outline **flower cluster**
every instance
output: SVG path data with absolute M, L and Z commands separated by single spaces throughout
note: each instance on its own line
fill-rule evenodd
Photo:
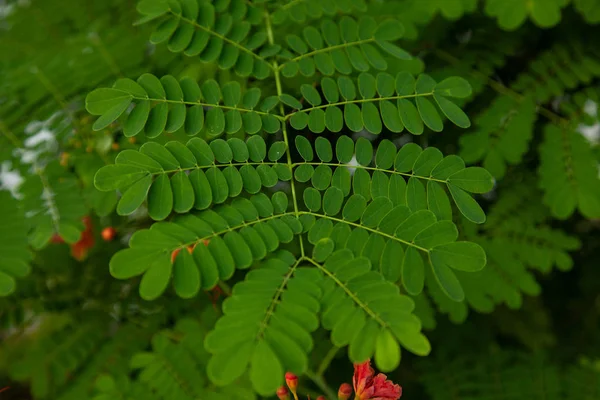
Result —
M 387 379 L 387 376 L 381 373 L 376 376 L 373 369 L 370 365 L 370 359 L 362 363 L 354 365 L 354 369 L 353 384 L 355 396 L 354 400 L 399 400 L 403 392 L 401 386 Z M 283 386 L 277 390 L 277 395 L 280 400 L 290 400 L 290 392 L 295 400 L 299 400 L 297 392 L 298 382 L 298 376 L 288 371 L 285 375 L 287 387 Z M 353 388 L 347 383 L 343 383 L 338 390 L 338 400 L 348 400 L 352 394 Z M 325 400 L 325 396 L 320 396 L 315 400 Z

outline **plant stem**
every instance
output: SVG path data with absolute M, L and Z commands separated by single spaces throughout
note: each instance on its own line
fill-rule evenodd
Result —
M 282 133 L 286 147 L 287 159 L 287 163 L 291 173 L 292 172 L 293 166 L 291 158 L 290 148 L 285 120 L 282 123 Z M 279 70 L 277 61 L 273 61 L 273 68 L 276 85 L 277 95 L 278 97 L 283 94 Z M 274 37 L 271 22 L 270 14 L 265 11 L 265 22 L 268 40 L 271 45 L 274 44 Z M 298 203 L 293 176 L 290 182 L 290 184 L 294 209 L 297 218 L 299 215 Z M 302 236 L 299 236 L 299 240 L 301 255 L 303 258 L 305 255 L 303 240 Z M 284 104 L 280 103 L 280 110 L 281 116 L 285 118 Z
M 323 377 L 318 375 L 313 371 L 309 369 L 305 373 L 307 377 L 313 381 L 319 388 L 319 389 L 323 391 L 328 399 L 333 400 L 337 397 L 335 392 L 328 386 Z
M 322 360 L 316 372 L 317 376 L 323 376 L 324 373 L 337 353 L 339 349 L 339 347 L 333 346 L 332 347 Z

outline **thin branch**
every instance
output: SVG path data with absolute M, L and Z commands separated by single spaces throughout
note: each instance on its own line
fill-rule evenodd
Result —
M 373 38 L 368 39 L 360 40 L 352 42 L 348 42 L 338 45 L 331 46 L 309 52 L 298 56 L 285 62 L 296 62 L 302 59 L 314 56 L 318 54 L 323 53 L 331 52 L 335 50 L 341 49 L 353 46 L 357 46 L 362 44 L 374 42 L 376 40 Z M 285 64 L 284 64 L 279 67 L 279 69 L 283 68 Z
M 292 116 L 297 113 L 304 113 L 309 112 L 313 110 L 326 108 L 335 106 L 339 106 L 348 104 L 352 104 L 374 102 L 394 100 L 419 97 L 432 96 L 434 92 L 427 92 L 429 93 L 424 93 L 408 95 L 396 96 L 383 97 L 368 99 L 359 99 L 326 104 L 305 109 L 295 111 L 289 114 L 285 115 L 284 120 L 288 119 Z
M 348 289 L 346 285 L 342 282 L 332 273 L 323 266 L 311 258 L 309 257 L 305 257 L 306 260 L 314 265 L 337 284 L 341 289 L 345 291 L 347 295 L 351 298 L 354 303 L 362 309 L 375 321 L 383 327 L 388 327 L 387 323 L 381 319 L 381 317 L 367 306 L 367 304 L 363 303 L 352 291 Z
M 326 398 L 331 399 L 335 399 L 337 396 L 335 392 L 329 387 L 321 375 L 317 374 L 309 368 L 305 374 L 321 390 L 325 393 Z
M 260 111 L 249 109 L 241 108 L 233 106 L 227 106 L 218 104 L 214 104 L 198 102 L 192 102 L 181 100 L 175 100 L 156 98 L 142 97 L 135 96 L 131 95 L 132 100 L 146 101 L 150 101 L 160 103 L 164 103 L 181 104 L 193 106 L 200 105 L 205 107 L 220 108 L 226 110 L 236 110 L 242 112 L 254 112 L 260 115 L 271 115 L 280 120 L 284 120 L 281 116 Z
M 282 133 L 286 147 L 287 159 L 287 163 L 291 172 L 293 166 L 291 158 L 287 127 L 285 123 L 284 110 L 283 104 L 280 103 L 280 112 L 283 119 L 282 129 Z M 281 96 L 283 93 L 281 82 L 280 74 L 277 61 L 274 59 L 272 66 L 274 73 L 276 84 L 277 95 Z M 270 14 L 265 10 L 265 22 L 269 44 L 274 44 L 274 38 Z M 297 217 L 299 214 L 297 196 L 293 177 L 290 184 L 294 209 Z M 302 236 L 299 236 L 299 241 L 302 258 L 305 256 L 305 250 Z
M 279 300 L 284 291 L 285 287 L 291 278 L 296 269 L 299 265 L 304 259 L 304 257 L 300 257 L 293 265 L 285 276 L 282 282 L 278 288 L 271 302 L 263 320 L 260 325 L 259 330 L 257 334 L 257 338 L 261 338 L 274 312 L 275 307 L 279 302 Z
M 429 253 L 429 250 L 415 244 L 386 233 L 375 229 L 366 227 L 362 225 L 326 215 L 307 211 L 301 211 L 300 214 L 312 215 L 313 217 L 328 219 L 335 222 L 342 223 L 366 230 L 376 234 L 378 234 L 389 239 L 397 241 L 408 246 L 413 247 L 417 249 L 426 253 Z
M 425 180 L 429 180 L 441 183 L 446 184 L 448 183 L 448 179 L 444 180 L 437 179 L 432 177 L 422 176 L 408 173 L 404 173 L 396 171 L 378 168 L 376 167 L 370 167 L 359 165 L 352 165 L 337 163 L 313 162 L 300 162 L 292 164 L 292 168 L 297 167 L 301 165 L 324 165 L 336 167 L 344 167 L 356 169 L 362 169 L 366 170 L 377 171 L 390 174 L 399 175 L 409 177 L 413 177 Z
M 319 366 L 316 372 L 317 376 L 318 376 L 322 377 L 330 364 L 339 350 L 340 350 L 340 348 L 336 346 L 332 346 L 319 365 Z
M 255 58 L 264 62 L 270 67 L 268 68 L 274 69 L 271 65 L 267 63 L 265 59 L 251 50 L 212 30 L 199 24 L 195 21 L 184 17 L 180 15 L 175 13 L 170 9 L 170 13 L 174 16 L 187 23 L 192 25 L 198 29 L 206 32 L 237 48 L 241 51 L 245 52 L 249 54 Z

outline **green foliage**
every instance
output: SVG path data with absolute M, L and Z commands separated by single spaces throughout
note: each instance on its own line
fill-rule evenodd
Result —
M 597 397 L 597 368 L 572 361 L 582 352 L 556 340 L 589 343 L 597 334 L 597 269 L 587 268 L 598 250 L 596 218 L 600 218 L 598 123 L 600 55 L 588 42 L 596 33 L 600 9 L 592 0 L 317 0 L 160 0 L 83 2 L 11 2 L 2 8 L 0 137 L 0 376 L 25 399 L 247 400 L 274 396 L 288 370 L 311 382 L 302 396 L 333 398 L 349 364 L 373 359 L 378 370 L 406 379 L 405 394 L 417 399 L 419 383 L 429 398 L 584 399 Z M 513 341 L 542 351 L 526 355 Z M 498 342 L 507 348 L 487 354 Z
M 493 392 L 493 398 L 505 400 L 536 399 L 596 399 L 600 393 L 600 371 L 590 363 L 583 360 L 563 368 L 556 364 L 545 354 L 529 354 L 521 352 L 511 352 L 494 350 L 478 356 L 470 355 L 451 360 L 446 358 L 440 360 L 444 365 L 443 369 L 438 369 L 439 364 L 428 362 L 421 364 L 425 373 L 422 380 L 431 399 L 437 400 L 458 398 L 471 399 L 479 399 L 488 398 Z
M 0 217 L 3 222 L 0 228 L 0 296 L 5 296 L 10 294 L 14 291 L 16 286 L 15 277 L 22 278 L 28 275 L 30 271 L 30 263 L 32 256 L 27 245 L 27 227 L 24 214 L 16 200 L 7 191 L 0 191 L 0 208 L 1 212 Z

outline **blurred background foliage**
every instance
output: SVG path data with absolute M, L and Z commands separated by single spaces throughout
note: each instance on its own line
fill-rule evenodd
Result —
M 489 255 L 485 281 L 493 300 L 480 299 L 474 286 L 463 304 L 424 297 L 417 299 L 417 310 L 434 350 L 430 356 L 422 359 L 405 353 L 400 368 L 390 376 L 404 387 L 405 398 L 443 400 L 600 399 L 600 215 L 594 203 L 598 198 L 600 51 L 596 43 L 600 33 L 600 3 L 596 0 L 365 0 L 372 16 L 396 16 L 407 28 L 403 46 L 417 57 L 410 61 L 396 61 L 390 71 L 426 72 L 435 78 L 456 75 L 469 79 L 475 93 L 462 104 L 474 123 L 468 131 L 447 127 L 441 135 L 429 131 L 417 139 L 421 145 L 434 145 L 446 153 L 459 153 L 468 163 L 484 165 L 497 179 L 497 188 L 483 200 L 489 221 L 480 229 L 460 220 L 468 238 L 481 244 Z M 95 133 L 91 128 L 93 121 L 83 107 L 86 93 L 122 77 L 135 78 L 143 73 L 228 81 L 234 73 L 149 43 L 152 26 L 131 24 L 139 18 L 134 0 L 0 0 L 0 186 L 22 200 L 23 210 L 12 210 L 10 196 L 0 197 L 4 228 L 0 227 L 0 251 L 21 246 L 31 262 L 14 273 L 19 282 L 13 293 L 0 299 L 0 387 L 9 386 L 0 399 L 177 399 L 255 399 L 247 383 L 219 390 L 210 385 L 204 371 L 206 355 L 201 342 L 217 316 L 222 296 L 217 290 L 186 301 L 171 295 L 152 302 L 142 302 L 131 283 L 111 278 L 107 266 L 111 255 L 127 241 L 104 241 L 100 233 L 107 225 L 125 233 L 150 225 L 144 214 L 123 218 L 112 213 L 117 200 L 114 193 L 97 192 L 92 183 L 95 170 L 113 160 L 118 151 L 137 147 L 142 138 L 124 138 L 117 123 Z M 562 178 L 552 167 L 559 159 L 552 138 L 552 128 L 567 125 L 578 134 L 566 147 L 580 149 L 570 158 L 587 162 L 576 181 L 592 200 L 579 202 L 551 189 Z M 349 379 L 352 369 L 345 353 L 333 351 L 324 331 L 318 330 L 312 358 L 317 366 L 325 356 L 334 358 L 323 377 L 332 388 Z M 279 16 L 278 34 L 294 33 L 310 22 L 320 2 L 293 0 Z M 64 214 L 65 225 L 54 232 L 49 204 L 38 196 L 47 184 L 56 188 L 55 211 Z M 21 211 L 30 225 L 17 230 L 8 222 Z M 153 379 L 156 368 L 172 371 L 169 379 Z M 305 385 L 313 395 L 320 390 L 307 380 Z M 53 243 L 58 232 L 67 243 Z M 177 139 L 177 134 L 166 134 L 161 140 Z M 359 16 L 359 10 L 337 10 Z M 311 80 L 298 76 L 298 83 Z

